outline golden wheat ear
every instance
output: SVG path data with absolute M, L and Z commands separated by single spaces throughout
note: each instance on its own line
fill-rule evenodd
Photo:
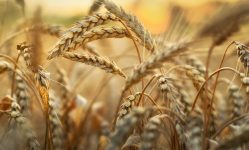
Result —
M 157 54 L 152 55 L 149 59 L 150 60 L 145 61 L 141 64 L 135 68 L 133 70 L 132 74 L 126 79 L 126 83 L 124 88 L 124 92 L 125 91 L 135 84 L 142 80 L 145 77 L 153 73 L 154 70 L 158 68 L 162 67 L 163 63 L 172 60 L 170 59 L 176 56 L 180 53 L 185 51 L 188 50 L 188 44 L 184 43 L 180 43 L 178 44 L 168 48 L 163 51 L 162 51 Z
M 110 13 L 99 13 L 94 15 L 85 17 L 83 20 L 79 21 L 74 25 L 64 32 L 64 33 L 59 40 L 52 49 L 51 51 L 50 49 L 47 59 L 49 60 L 55 57 L 58 57 L 63 52 L 65 52 L 69 50 L 69 47 L 74 47 L 70 45 L 81 36 L 82 36 L 86 33 L 85 32 L 93 28 L 107 23 L 107 22 L 114 21 L 118 21 L 119 19 L 114 15 Z
M 119 18 L 123 21 L 124 21 L 126 25 L 130 28 L 143 43 L 147 49 L 148 50 L 151 52 L 153 52 L 155 49 L 155 44 L 154 40 L 149 32 L 142 24 L 137 18 L 137 17 L 128 13 L 122 8 L 118 6 L 113 2 L 110 0 L 104 0 L 103 2 L 105 6 L 106 9 L 113 14 Z
M 69 52 L 66 52 L 62 54 L 64 58 L 66 58 L 73 61 L 85 63 L 85 64 L 94 66 L 106 71 L 107 72 L 114 74 L 120 75 L 120 76 L 125 78 L 126 77 L 124 73 L 122 71 L 114 62 L 109 60 L 106 58 L 92 55 L 82 54 L 73 53 Z

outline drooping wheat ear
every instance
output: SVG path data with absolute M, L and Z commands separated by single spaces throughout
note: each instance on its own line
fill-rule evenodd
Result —
M 192 80 L 193 84 L 197 91 L 199 91 L 200 88 L 205 81 L 203 74 L 193 67 L 188 65 L 182 67 L 186 73 L 187 76 Z M 209 129 L 208 127 L 209 134 L 214 134 L 214 133 L 216 129 L 216 116 L 214 106 L 213 104 L 212 106 L 209 117 L 210 117 L 209 124 Z M 207 98 L 210 100 L 211 95 L 209 94 L 211 93 L 206 93 L 208 94 L 207 97 L 203 95 L 202 93 L 201 95 L 201 99 L 205 100 Z M 201 104 L 202 109 L 206 109 L 204 108 L 206 107 L 204 102 L 202 103 Z
M 232 104 L 232 118 L 238 117 L 242 115 L 243 113 L 244 107 L 246 103 L 246 102 L 241 93 L 240 92 L 240 88 L 237 86 L 233 84 L 233 86 L 232 84 L 229 88 L 229 97 L 227 97 L 231 100 Z M 237 121 L 236 123 L 238 123 Z
M 131 75 L 126 79 L 126 83 L 124 88 L 123 91 L 125 91 L 135 84 L 142 80 L 142 79 L 148 75 L 150 75 L 156 69 L 162 67 L 164 62 L 171 60 L 172 57 L 176 56 L 180 53 L 187 50 L 187 44 L 183 43 L 168 48 L 163 51 L 153 55 L 154 56 L 151 56 L 149 60 L 145 61 L 134 69 Z
M 120 105 L 120 111 L 119 109 L 117 120 L 121 119 L 129 113 L 130 113 L 130 112 L 132 108 L 132 104 L 133 106 L 135 102 L 135 98 L 136 99 L 138 95 L 136 94 L 132 95 L 129 95 L 129 96 L 125 98 L 124 102 Z
M 81 46 L 83 46 L 83 47 L 89 42 L 96 40 L 110 38 L 121 38 L 125 37 L 130 38 L 130 36 L 127 30 L 124 28 L 114 26 L 112 27 L 105 27 L 95 28 L 85 32 L 84 35 L 80 36 L 73 41 L 72 42 L 68 47 L 67 51 L 74 50 Z
M 42 103 L 46 112 L 48 113 L 49 107 L 49 92 L 48 94 L 49 88 L 49 73 L 46 72 L 40 67 L 38 71 L 36 72 L 34 76 L 35 76 L 36 84 L 37 88 L 42 99 Z
M 201 74 L 198 70 L 191 66 L 187 65 L 183 66 L 180 68 L 185 72 L 187 77 L 190 78 L 193 84 L 193 85 L 198 92 L 199 90 L 204 82 L 205 82 L 205 80 L 203 76 L 203 74 Z M 208 91 L 206 94 L 208 95 L 204 95 L 203 91 L 202 89 L 200 96 L 203 101 L 207 99 L 207 98 L 210 99 L 211 95 Z M 201 108 L 206 106 L 204 105 L 204 103 L 201 103 Z M 209 89 L 210 88 L 206 89 L 209 90 Z M 198 111 L 200 110 L 195 110 Z M 213 114 L 213 111 L 212 112 Z
M 183 84 L 183 83 L 176 82 L 175 85 L 177 89 L 179 94 L 180 94 L 179 102 L 180 100 L 180 102 L 183 106 L 183 111 L 185 114 L 189 114 L 191 110 L 191 106 L 192 106 L 189 95 L 185 89 L 184 85 Z
M 139 107 L 138 107 L 136 108 L 135 108 L 128 114 L 122 119 L 118 121 L 116 127 L 115 131 L 111 133 L 110 138 L 110 143 L 107 144 L 106 150 L 119 150 L 123 143 L 124 144 L 128 137 L 131 132 L 138 122 L 140 118 L 146 115 L 148 109 L 143 108 Z
M 188 118 L 186 125 L 187 125 L 186 128 L 189 133 L 189 136 L 187 144 L 187 148 L 190 149 L 197 150 L 201 149 L 202 145 L 202 127 L 203 123 L 202 119 L 198 116 L 192 116 Z
M 135 33 L 140 40 L 144 42 L 145 47 L 150 51 L 153 52 L 155 49 L 155 43 L 148 30 L 146 30 L 144 26 L 142 24 L 137 18 L 136 16 L 129 14 L 122 8 L 116 5 L 116 4 L 109 0 L 104 0 L 103 2 L 107 10 L 115 15 L 125 22 L 128 27 Z
M 100 8 L 104 0 L 94 0 L 94 1 L 90 8 L 88 12 L 89 15 L 91 15 L 95 12 L 97 12 Z
M 37 84 L 38 84 L 43 87 L 47 89 L 49 89 L 49 83 L 50 77 L 50 73 L 46 72 L 42 67 L 39 67 L 39 69 L 37 73 L 35 74 L 35 78 L 37 82 Z
M 183 67 L 182 67 L 185 72 L 187 77 L 188 77 L 192 80 L 194 85 L 197 90 L 199 90 L 199 89 L 204 82 L 205 80 L 203 76 L 203 74 L 193 67 L 188 65 L 187 65 Z
M 157 115 L 159 116 L 155 116 L 151 118 L 150 118 L 144 129 L 142 136 L 142 141 L 141 145 L 140 150 L 150 150 L 155 148 L 155 144 L 160 135 L 160 130 L 162 123 L 162 122 L 160 117 L 162 116 Z
M 183 107 L 179 101 L 180 96 L 176 87 L 175 87 L 173 79 L 165 75 L 159 75 L 158 78 L 159 88 L 161 92 L 166 99 L 170 103 L 170 107 L 173 111 L 174 112 L 183 116 L 185 115 L 182 109 L 183 109 Z M 166 103 L 165 101 L 164 103 Z
M 17 48 L 19 55 L 23 56 L 24 60 L 26 64 L 26 67 L 31 70 L 31 71 L 35 73 L 35 71 L 36 73 L 38 69 L 39 71 L 40 60 L 38 57 L 39 60 L 36 60 L 37 56 L 36 58 L 37 55 L 41 55 L 41 53 L 39 49 L 35 49 L 35 47 L 33 45 L 29 44 L 25 43 L 27 42 L 23 42 L 19 44 L 18 43 Z
M 64 145 L 63 142 L 64 141 L 63 138 L 63 134 L 62 125 L 59 119 L 58 114 L 56 111 L 55 100 L 53 96 L 50 96 L 49 107 L 50 108 L 49 113 L 49 117 L 51 130 L 52 138 L 53 148 L 59 150 L 59 149 L 63 149 L 64 148 L 63 145 Z
M 179 142 L 181 146 L 182 147 L 186 147 L 187 137 L 188 139 L 186 131 L 184 127 L 180 122 L 176 122 L 175 127 L 176 131 L 179 141 Z
M 63 52 L 68 51 L 69 47 L 72 43 L 75 40 L 80 36 L 81 36 L 87 31 L 97 26 L 105 24 L 110 21 L 118 21 L 119 19 L 114 15 L 110 13 L 100 13 L 92 16 L 88 16 L 86 17 L 82 20 L 78 22 L 73 26 L 67 30 L 65 32 L 60 39 L 49 53 L 48 58 L 46 59 L 51 59 L 58 56 Z
M 107 59 L 108 58 L 101 57 L 90 55 L 84 54 L 80 54 L 68 52 L 66 52 L 62 54 L 64 58 L 66 58 L 73 61 L 80 62 L 84 63 L 85 64 L 97 67 L 110 73 L 119 75 L 123 77 L 126 77 L 124 73 L 122 71 L 114 62 Z
M 32 64 L 31 59 L 32 55 L 31 57 L 32 53 L 32 46 L 27 44 L 28 43 L 24 42 L 19 44 L 18 43 L 17 48 L 19 55 L 22 55 L 25 61 L 26 65 L 26 67 L 31 69 L 31 71 L 33 67 Z
M 21 108 L 21 110 L 20 110 L 22 114 L 27 115 L 29 113 L 30 99 L 30 98 L 27 91 L 27 86 L 23 79 L 20 76 L 16 75 L 16 89 L 15 93 L 17 101 L 19 104 Z
M 249 50 L 247 46 L 241 43 L 236 41 L 235 43 L 237 51 L 237 54 L 240 59 L 241 63 L 245 64 L 244 65 L 244 67 L 248 72 L 249 66 L 249 53 L 248 49 Z M 246 74 L 248 73 L 247 71 Z
M 215 45 L 219 45 L 223 43 L 226 39 L 234 33 L 238 31 L 239 29 L 240 24 L 242 23 L 248 14 L 249 12 L 249 3 L 247 2 L 241 2 L 235 5 L 227 7 L 218 12 L 217 13 L 209 22 L 204 25 L 198 33 L 198 37 L 202 37 L 211 36 L 213 39 L 213 44 Z
M 27 118 L 23 117 L 23 115 L 20 111 L 21 108 L 20 107 L 17 103 L 16 100 L 13 99 L 13 101 L 11 105 L 10 117 L 14 119 L 15 123 L 20 130 L 17 131 L 19 131 L 24 135 L 27 140 L 26 147 L 29 150 L 40 150 L 41 148 L 39 143 L 37 139 L 37 137 L 31 126 L 31 124 L 29 120 Z M 11 97 L 10 99 L 12 99 Z
M 195 68 L 204 76 L 206 71 L 206 69 L 202 62 L 196 57 L 193 55 L 189 56 L 188 55 L 186 62 L 187 64 Z

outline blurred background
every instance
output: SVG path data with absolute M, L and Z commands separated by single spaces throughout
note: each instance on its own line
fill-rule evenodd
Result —
M 204 17 L 208 17 L 208 15 L 216 10 L 220 5 L 224 5 L 228 3 L 234 3 L 238 0 L 152 0 L 115 0 L 115 2 L 124 8 L 137 16 L 152 33 L 159 33 L 163 31 L 167 28 L 171 16 L 170 12 L 170 8 L 173 4 L 186 9 L 187 18 L 191 21 L 195 22 L 202 19 L 199 18 Z M 30 17 L 38 6 L 42 7 L 43 14 L 45 21 L 48 21 L 52 23 L 62 23 L 66 25 L 70 24 L 81 17 L 87 14 L 89 8 L 93 2 L 93 0 L 35 0 L 26 0 L 25 5 L 26 17 Z M 0 0 L 0 7 L 1 29 L 7 24 L 9 29 L 11 26 L 11 22 L 19 18 L 22 14 L 22 10 L 20 6 L 16 1 L 20 1 L 19 4 L 22 2 L 20 0 Z

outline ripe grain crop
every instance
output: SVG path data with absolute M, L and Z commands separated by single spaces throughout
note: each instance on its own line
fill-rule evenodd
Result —
M 249 129 L 249 48 L 247 36 L 248 26 L 249 3 L 245 1 L 237 1 L 237 3 L 223 2 L 207 2 L 201 6 L 185 6 L 188 0 L 180 4 L 174 2 L 167 4 L 161 1 L 134 1 L 131 6 L 109 0 L 93 0 L 91 5 L 86 5 L 87 10 L 78 17 L 63 13 L 59 17 L 42 6 L 30 9 L 28 1 L 22 0 L 8 0 L 6 5 L 0 1 L 0 7 L 6 6 L 5 13 L 0 12 L 0 73 L 1 77 L 0 90 L 0 150 L 112 150 L 198 150 L 249 149 L 248 139 Z M 149 3 L 154 8 L 163 8 L 157 4 L 165 5 L 166 9 L 160 12 L 167 12 L 162 20 L 165 24 L 164 29 L 156 33 L 148 24 L 148 19 L 157 20 L 162 15 L 139 11 L 146 9 Z M 163 27 L 154 23 L 157 30 Z M 200 14 L 209 12 L 206 16 Z

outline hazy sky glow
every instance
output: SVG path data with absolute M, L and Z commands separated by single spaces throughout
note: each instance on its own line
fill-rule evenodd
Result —
M 76 14 L 84 13 L 88 11 L 90 5 L 92 4 L 93 0 L 26 0 L 27 6 L 32 9 L 34 7 L 40 5 L 43 7 L 43 10 L 46 15 L 46 13 L 58 15 L 64 15 L 62 16 L 68 15 L 70 16 Z M 115 1 L 119 4 L 126 5 L 132 2 L 134 0 L 117 0 L 119 1 Z
M 60 15 L 70 15 L 83 13 L 88 11 L 89 7 L 93 1 L 94 0 L 26 0 L 26 5 L 27 3 L 28 7 L 32 8 L 35 6 L 39 5 L 43 6 L 44 13 L 48 12 L 53 14 Z M 154 2 L 166 3 L 170 2 L 170 3 L 174 2 L 187 6 L 199 5 L 203 3 L 204 2 L 209 2 L 213 0 L 139 0 L 141 1 L 151 3 L 152 6 Z M 122 5 L 122 6 L 127 5 L 128 5 L 134 2 L 136 0 L 115 0 L 115 2 Z M 219 0 L 222 1 L 237 1 L 235 0 Z
M 191 7 L 190 11 L 191 10 L 198 12 L 200 8 L 203 13 L 210 12 L 209 8 L 203 7 L 203 4 L 207 2 L 218 1 L 216 0 L 112 0 L 116 3 L 124 8 L 128 11 L 136 15 L 144 24 L 147 28 L 154 32 L 161 32 L 167 25 L 167 19 L 169 19 L 169 15 L 167 4 L 171 4 L 176 3 L 186 7 Z M 46 16 L 71 17 L 76 15 L 80 15 L 84 16 L 88 11 L 93 1 L 94 0 L 26 0 L 27 9 L 31 15 L 34 10 L 38 5 L 42 6 L 43 10 L 43 14 Z M 132 8 L 135 1 L 137 2 L 141 1 L 140 5 L 136 9 Z M 237 0 L 219 0 L 222 1 L 228 1 L 233 2 Z M 194 13 L 196 16 L 198 20 L 198 13 Z M 194 18 L 191 13 L 190 18 Z

